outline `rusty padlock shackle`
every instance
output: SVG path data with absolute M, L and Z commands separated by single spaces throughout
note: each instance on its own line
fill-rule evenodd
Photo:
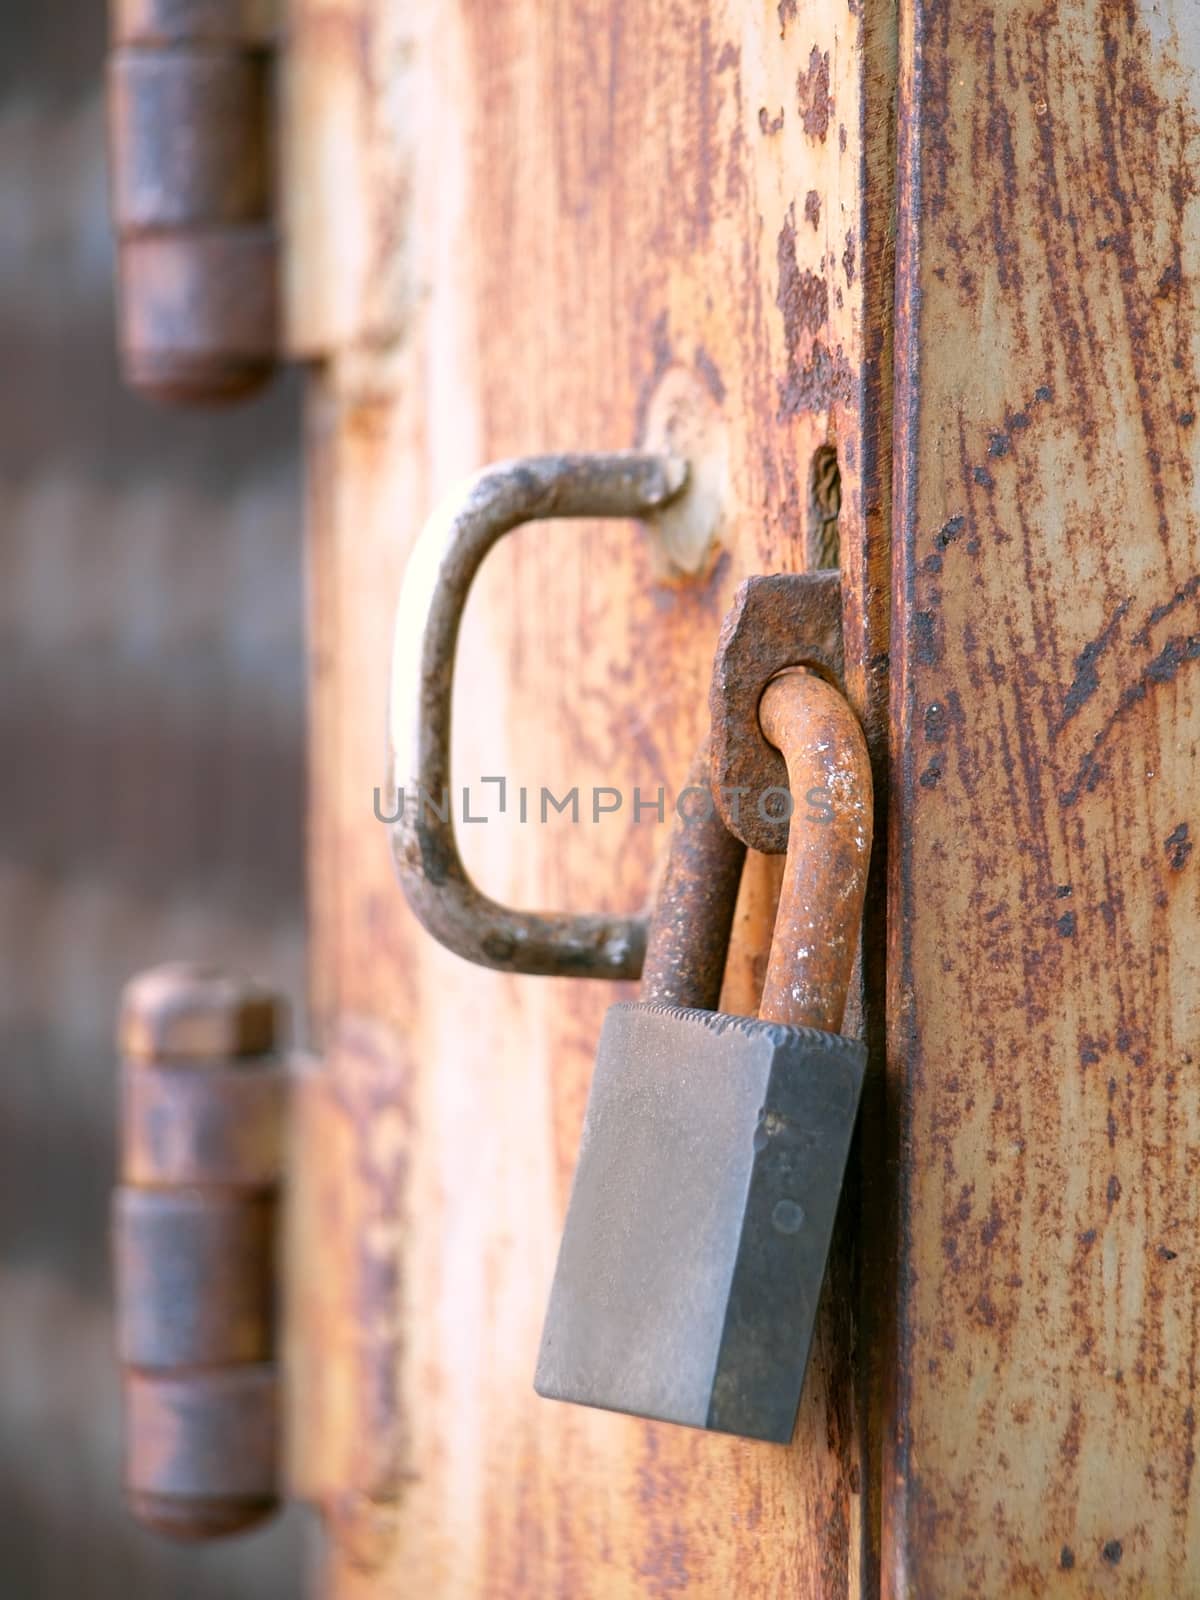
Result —
M 837 1034 L 842 1024 L 866 889 L 873 821 L 871 771 L 865 739 L 855 714 L 839 691 L 815 673 L 791 667 L 769 681 L 757 708 L 760 736 L 786 760 L 792 802 L 787 855 L 759 1018 Z M 688 789 L 710 791 L 710 802 L 701 813 L 676 820 L 665 872 L 649 930 L 640 999 L 716 1011 L 746 846 L 728 831 L 711 796 L 711 741 L 705 740 L 689 772 Z
M 791 668 L 770 681 L 759 704 L 759 722 L 767 742 L 785 757 L 793 802 L 786 860 L 768 967 L 759 1009 L 760 1019 L 840 1033 L 865 899 L 873 829 L 873 795 L 869 756 L 863 730 L 843 694 L 815 673 Z
M 687 464 L 673 457 L 628 452 L 528 457 L 487 467 L 434 512 L 421 533 L 407 565 L 396 618 L 391 676 L 389 781 L 403 800 L 389 829 L 396 868 L 409 905 L 427 931 L 444 946 L 473 963 L 513 973 L 616 979 L 636 978 L 643 967 L 646 918 L 525 912 L 506 907 L 483 894 L 470 879 L 459 854 L 452 815 L 450 771 L 451 715 L 456 649 L 463 610 L 473 581 L 486 555 L 504 534 L 532 520 L 595 517 L 648 518 L 668 505 L 687 484 Z

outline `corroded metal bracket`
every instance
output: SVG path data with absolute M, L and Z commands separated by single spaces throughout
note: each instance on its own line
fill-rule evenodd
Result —
M 133 388 L 167 401 L 213 405 L 260 389 L 274 370 L 279 342 L 278 246 L 274 222 L 273 89 L 274 40 L 271 7 L 258 0 L 112 0 L 108 87 L 112 210 L 119 247 L 119 339 L 125 376 Z
M 459 854 L 449 800 L 451 713 L 456 647 L 463 610 L 472 583 L 487 553 L 506 532 L 533 520 L 594 517 L 649 518 L 671 503 L 687 483 L 687 464 L 669 457 L 620 452 L 531 457 L 489 466 L 435 512 L 420 535 L 408 563 L 396 619 L 391 683 L 389 783 L 396 796 L 391 838 L 398 874 L 409 904 L 427 931 L 446 947 L 475 964 L 516 973 L 621 979 L 638 977 L 646 945 L 643 918 L 520 912 L 491 901 L 470 881 Z
M 122 1184 L 114 1196 L 113 1226 L 119 1355 L 123 1368 L 126 1423 L 126 1489 L 137 1519 L 171 1537 L 193 1540 L 222 1536 L 255 1525 L 275 1509 L 280 1497 L 279 1385 L 276 1319 L 276 1242 L 286 1070 L 277 1048 L 283 1004 L 262 987 L 199 967 L 172 965 L 144 973 L 125 990 L 119 1034 L 123 1063 Z
M 844 692 L 841 581 L 839 570 L 751 577 L 741 585 L 723 622 L 715 657 L 710 698 L 712 725 L 712 786 L 717 808 L 727 828 L 748 847 L 767 854 L 782 854 L 788 849 L 790 812 L 784 807 L 771 808 L 767 796 L 788 794 L 788 772 L 784 756 L 765 739 L 759 725 L 759 702 L 769 681 L 787 668 L 807 665 Z

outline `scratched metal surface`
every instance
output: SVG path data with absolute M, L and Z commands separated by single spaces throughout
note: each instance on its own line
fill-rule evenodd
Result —
M 1200 634 L 1200 520 L 1196 497 L 1200 234 L 1200 16 L 1183 0 L 1027 0 L 967 7 L 917 0 L 902 24 L 897 354 L 896 750 L 890 1029 L 905 1151 L 895 1463 L 884 1526 L 893 1595 L 1180 1595 L 1200 1593 L 1200 1499 L 1194 1477 L 1200 1286 L 1196 1255 L 1200 1205 L 1200 859 L 1195 855 Z
M 802 567 L 809 542 L 808 478 L 816 452 L 833 438 L 841 455 L 848 684 L 879 749 L 886 704 L 888 453 L 879 443 L 890 370 L 889 137 L 894 40 L 884 7 L 631 0 L 444 0 L 420 5 L 296 5 L 286 161 L 307 178 L 292 214 L 290 336 L 296 348 L 331 352 L 310 396 L 310 554 L 313 600 L 312 986 L 318 1032 L 327 1040 L 363 1023 L 405 1103 L 388 1224 L 401 1243 L 397 1267 L 344 1315 L 396 1330 L 390 1405 L 358 1412 L 360 1433 L 391 1432 L 394 1453 L 354 1514 L 361 1539 L 335 1518 L 329 1589 L 341 1600 L 406 1592 L 456 1600 L 471 1596 L 849 1595 L 873 1591 L 877 1527 L 860 1355 L 878 1345 L 856 1322 L 853 1277 L 845 1263 L 821 1314 L 796 1442 L 790 1450 L 700 1435 L 538 1401 L 530 1385 L 603 1011 L 626 987 L 502 975 L 456 962 L 417 928 L 395 883 L 371 792 L 382 780 L 389 643 L 403 557 L 432 504 L 468 471 L 514 453 L 641 446 L 666 389 L 704 418 L 729 511 L 720 561 L 696 580 L 661 582 L 642 534 L 611 524 L 524 529 L 489 556 L 463 623 L 453 765 L 466 778 L 505 773 L 511 786 L 619 785 L 627 806 L 599 826 L 497 820 L 460 830 L 469 871 L 488 892 L 521 907 L 640 910 L 668 830 L 630 816 L 633 787 L 680 786 L 701 732 L 719 620 L 746 573 Z M 771 875 L 750 868 L 736 926 L 731 1006 L 751 1010 L 769 939 Z M 885 173 L 885 201 L 864 214 L 863 172 Z

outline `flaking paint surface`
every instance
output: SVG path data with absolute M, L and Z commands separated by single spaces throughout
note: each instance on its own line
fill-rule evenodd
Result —
M 376 1020 L 407 1041 L 412 1068 L 399 1381 L 413 1478 L 403 1486 L 391 1553 L 370 1559 L 334 1543 L 330 1582 L 336 1596 L 648 1596 L 780 1593 L 843 1597 L 871 1588 L 878 1551 L 866 1411 L 856 1281 L 846 1254 L 822 1314 L 795 1445 L 785 1451 L 555 1406 L 533 1396 L 532 1372 L 603 1008 L 626 991 L 471 970 L 431 945 L 406 912 L 370 802 L 381 773 L 389 637 L 402 560 L 427 511 L 455 480 L 489 460 L 524 452 L 637 445 L 657 387 L 679 366 L 692 371 L 726 419 L 732 533 L 716 567 L 692 584 L 662 585 L 634 530 L 604 525 L 546 527 L 515 535 L 489 559 L 464 620 L 455 758 L 464 775 L 507 773 L 511 785 L 678 785 L 701 730 L 718 622 L 743 575 L 803 566 L 812 452 L 832 438 L 842 454 L 848 681 L 878 754 L 886 692 L 887 457 L 875 434 L 890 374 L 887 205 L 864 212 L 865 145 L 885 153 L 870 169 L 885 171 L 893 36 L 884 7 L 865 23 L 857 6 L 630 3 L 445 3 L 368 8 L 357 25 L 361 146 L 356 176 L 329 198 L 331 227 L 348 193 L 369 279 L 361 306 L 337 309 L 347 338 L 314 388 L 311 425 L 314 654 L 313 935 L 317 1025 L 330 1033 L 344 1015 Z M 644 897 L 667 829 L 626 818 L 602 831 L 561 820 L 523 829 L 514 818 L 461 832 L 469 867 L 484 887 L 517 905 L 633 910 Z M 738 917 L 732 992 L 761 980 L 771 915 L 770 870 L 751 868 Z
M 919 1595 L 1180 1595 L 1200 1592 L 1200 1507 L 1194 1475 L 1200 1280 L 1193 1257 L 1200 1218 L 1200 878 L 1193 854 L 1200 707 L 1200 508 L 1196 497 L 1200 126 L 1196 12 L 1184 4 L 1067 0 L 972 6 L 917 0 L 902 22 L 900 243 L 898 248 L 897 495 L 891 1053 L 902 1116 L 900 1332 L 893 1496 L 884 1516 L 890 1592 Z

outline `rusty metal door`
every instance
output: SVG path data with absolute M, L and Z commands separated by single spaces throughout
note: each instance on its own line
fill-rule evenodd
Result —
M 1193 1474 L 1199 1281 L 1195 1269 L 1200 988 L 1195 822 L 1200 535 L 1195 486 L 1200 48 L 1197 12 L 1184 2 L 915 5 L 902 38 L 895 457 L 893 884 L 890 914 L 889 1013 L 902 1157 L 895 1406 L 885 1540 L 898 1593 L 1183 1595 L 1200 1591 L 1199 1503 Z
M 1193 1455 L 1196 1372 L 1197 880 L 1193 849 L 1200 536 L 1195 503 L 1200 32 L 1184 0 L 847 0 L 675 3 L 292 0 L 282 79 L 283 345 L 307 361 L 312 693 L 311 996 L 316 1065 L 296 1074 L 287 1157 L 286 1376 L 290 1488 L 326 1513 L 326 1591 L 341 1600 L 418 1595 L 1178 1595 L 1200 1590 Z M 858 1139 L 796 1435 L 786 1450 L 541 1402 L 530 1385 L 601 1016 L 619 985 L 498 973 L 458 962 L 421 933 L 397 890 L 380 810 L 393 612 L 407 553 L 434 502 L 481 464 L 516 455 L 672 447 L 693 465 L 687 512 L 650 534 L 606 521 L 525 527 L 492 554 L 464 618 L 453 758 L 466 866 L 491 896 L 516 907 L 631 913 L 643 906 L 699 733 L 717 625 L 741 577 L 840 562 L 847 686 L 874 760 L 878 827 L 863 933 L 858 1023 L 871 1051 Z M 777 874 L 759 856 L 744 878 L 724 1003 L 751 1011 L 761 981 Z
M 329 1547 L 334 1595 L 839 1594 L 877 1589 L 878 1473 L 866 1427 L 864 1339 L 848 1251 L 825 1303 L 795 1447 L 774 1449 L 547 1403 L 532 1393 L 534 1364 L 602 1012 L 628 985 L 498 975 L 451 958 L 420 931 L 400 896 L 372 796 L 382 781 L 392 618 L 406 555 L 428 511 L 457 481 L 489 461 L 533 452 L 676 446 L 719 511 L 716 544 L 689 573 L 689 528 L 672 544 L 620 523 L 536 524 L 509 537 L 484 566 L 460 643 L 454 771 L 487 825 L 458 827 L 469 869 L 489 895 L 523 908 L 634 912 L 645 904 L 706 711 L 707 682 L 721 614 L 747 573 L 805 569 L 840 506 L 848 678 L 879 752 L 886 714 L 887 381 L 890 370 L 890 180 L 867 206 L 868 177 L 889 174 L 895 37 L 889 10 L 826 5 L 507 4 L 299 6 L 292 46 L 289 158 L 295 168 L 291 315 L 321 353 L 309 399 L 313 675 L 312 998 L 328 1081 L 340 1085 L 340 1143 L 316 1131 L 296 1158 L 326 1174 L 326 1195 L 380 1208 L 343 1283 L 352 1300 L 362 1385 L 339 1417 L 348 1433 Z M 760 857 L 744 891 L 730 998 L 751 1011 L 770 934 L 773 873 Z M 538 805 L 543 786 L 558 798 L 579 786 L 580 821 Z M 592 822 L 596 786 L 621 791 L 623 809 Z M 512 800 L 505 817 L 484 778 L 502 776 Z M 311 1441 L 327 1479 L 331 1429 Z M 300 1243 L 328 1223 L 314 1206 Z

